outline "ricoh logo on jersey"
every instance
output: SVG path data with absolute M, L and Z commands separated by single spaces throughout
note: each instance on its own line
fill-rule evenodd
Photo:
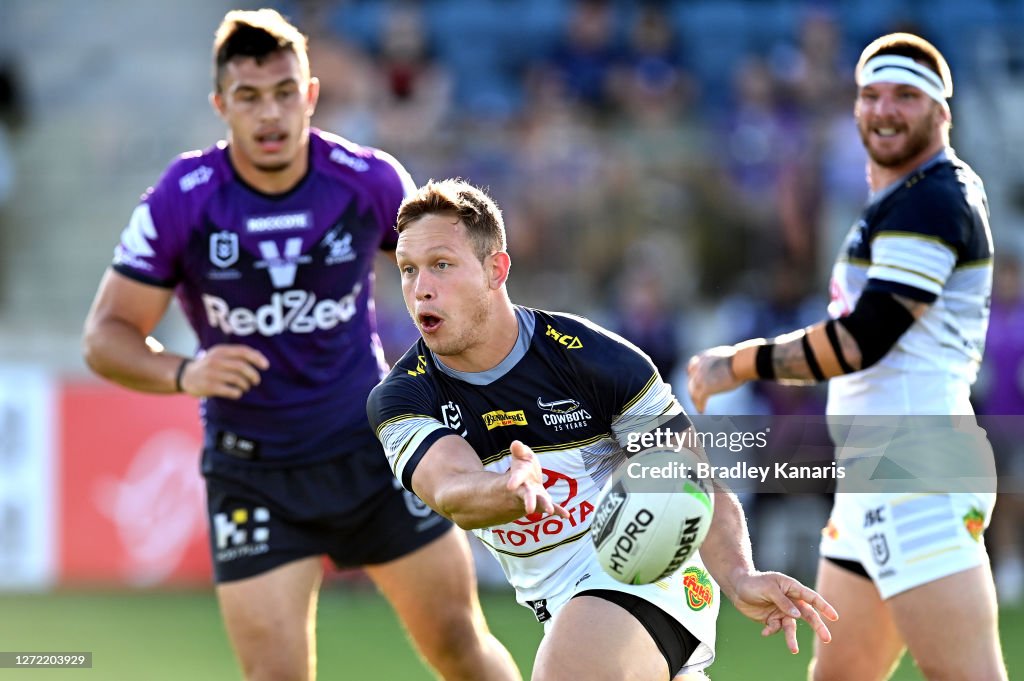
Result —
M 223 298 L 206 294 L 202 298 L 209 325 L 229 335 L 246 336 L 256 333 L 265 336 L 274 336 L 285 332 L 308 333 L 318 330 L 328 330 L 351 319 L 357 313 L 356 302 L 363 286 L 357 283 L 350 293 L 337 300 L 328 299 L 318 300 L 313 292 L 297 289 L 273 293 L 270 302 L 254 310 L 243 307 L 231 308 Z
M 541 415 L 544 424 L 553 427 L 556 432 L 577 429 L 586 427 L 592 417 L 587 410 L 582 408 L 577 400 L 571 399 L 562 399 L 545 402 L 542 398 L 538 396 L 537 403 L 539 408 L 550 413 Z
M 574 478 L 558 471 L 543 468 L 544 486 L 553 500 L 568 511 L 570 517 L 566 519 L 556 516 L 547 516 L 543 513 L 533 513 L 514 521 L 515 529 L 509 529 L 508 524 L 503 528 L 490 530 L 499 544 L 516 547 L 539 544 L 549 537 L 560 535 L 563 531 L 581 526 L 595 509 L 587 499 L 575 505 L 574 501 L 579 494 L 579 482 Z
M 523 410 L 506 411 L 502 410 L 496 410 L 481 415 L 485 425 L 488 431 L 501 427 L 514 426 L 524 426 L 528 425 L 527 419 Z
M 251 217 L 246 219 L 246 230 L 250 233 L 261 233 L 281 231 L 309 229 L 313 223 L 311 212 L 305 211 L 297 213 L 288 213 Z

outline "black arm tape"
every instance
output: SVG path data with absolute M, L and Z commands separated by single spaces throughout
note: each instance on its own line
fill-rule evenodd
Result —
M 805 333 L 801 340 L 806 362 L 815 380 L 820 382 L 826 380 L 826 378 L 820 367 L 813 349 L 810 344 L 807 333 Z
M 829 320 L 825 326 L 827 337 L 838 362 L 844 373 L 848 374 L 856 371 L 847 361 L 845 357 L 835 328 L 836 320 Z
M 837 320 L 851 335 L 857 343 L 862 357 L 861 369 L 871 366 L 883 358 L 915 321 L 913 314 L 890 293 L 878 291 L 865 290 L 861 295 L 853 311 L 847 316 Z
M 765 380 L 775 380 L 775 371 L 772 359 L 773 351 L 775 344 L 774 342 L 769 342 L 758 347 L 755 359 L 756 369 L 759 378 Z

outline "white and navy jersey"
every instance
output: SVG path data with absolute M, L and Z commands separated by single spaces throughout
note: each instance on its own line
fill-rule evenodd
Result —
M 202 409 L 208 431 L 230 432 L 259 444 L 261 458 L 303 462 L 334 456 L 342 446 L 377 446 L 365 420 L 365 397 L 387 371 L 371 302 L 375 254 L 381 249 L 394 249 L 397 239 L 394 226 L 401 201 L 415 189 L 409 174 L 388 154 L 312 129 L 309 144 L 309 171 L 291 191 L 276 195 L 263 194 L 245 183 L 233 169 L 225 142 L 178 158 L 138 204 L 115 252 L 113 268 L 121 274 L 151 285 L 174 288 L 202 349 L 223 343 L 245 343 L 268 357 L 270 368 L 262 373 L 262 381 L 238 400 L 206 398 Z
M 442 366 L 420 339 L 396 365 L 386 379 L 372 391 L 367 407 L 370 422 L 383 444 L 396 477 L 410 490 L 413 473 L 430 446 L 442 437 L 457 433 L 475 449 L 486 470 L 501 474 L 510 468 L 510 444 L 517 439 L 530 446 L 540 459 L 548 492 L 571 516 L 567 519 L 535 513 L 502 525 L 473 531 L 499 560 L 521 603 L 549 598 L 573 586 L 587 570 L 595 568 L 593 543 L 587 538 L 598 493 L 615 468 L 627 457 L 623 448 L 630 430 L 648 430 L 653 419 L 683 414 L 680 405 L 647 356 L 625 340 L 579 317 L 516 307 L 520 335 L 516 347 L 504 361 L 491 371 L 467 374 Z
M 830 314 L 835 319 L 851 312 L 864 290 L 879 290 L 932 304 L 878 363 L 864 370 L 829 380 L 828 413 L 837 415 L 972 414 L 968 397 L 982 358 L 989 317 L 993 250 L 985 191 L 981 179 L 948 148 L 903 179 L 874 196 L 849 234 L 832 272 Z

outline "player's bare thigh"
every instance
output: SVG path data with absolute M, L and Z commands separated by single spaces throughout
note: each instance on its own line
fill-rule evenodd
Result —
M 999 643 L 996 597 L 988 562 L 981 565 L 941 578 L 893 596 L 887 602 L 893 618 L 918 666 L 929 681 L 957 680 L 1002 681 L 1008 678 Z
M 840 620 L 828 623 L 832 634 L 832 641 L 827 645 L 815 640 L 815 652 L 809 677 L 814 681 L 880 681 L 888 678 L 898 662 L 904 647 L 903 642 L 886 606 L 870 578 L 858 575 L 823 558 L 819 564 L 816 590 L 840 612 Z
M 482 616 L 477 595 L 477 587 L 470 549 L 464 533 L 456 528 L 452 528 L 442 536 L 406 555 L 383 564 L 366 566 L 365 570 L 396 610 L 405 624 L 415 636 L 420 630 L 425 637 L 443 635 L 441 621 L 451 627 L 458 621 L 483 627 Z
M 366 566 L 365 570 L 392 605 L 413 639 L 417 648 L 434 668 L 446 679 L 473 679 L 477 681 L 518 681 L 521 677 L 509 653 L 489 632 L 479 603 L 471 552 L 464 531 L 452 528 L 435 540 L 402 557 L 382 564 Z
M 670 678 L 666 660 L 647 631 L 637 619 L 621 607 L 603 599 L 589 596 L 580 596 L 570 600 L 557 614 L 538 651 L 532 681 L 574 681 L 581 678 L 590 681 L 665 681 Z
M 218 584 L 216 590 L 226 629 L 247 681 L 279 680 L 312 681 L 315 677 L 315 613 L 317 596 L 322 576 L 322 565 L 320 557 L 310 557 L 283 565 L 254 577 Z

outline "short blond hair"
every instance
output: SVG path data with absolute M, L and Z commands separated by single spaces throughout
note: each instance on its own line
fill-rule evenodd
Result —
M 427 215 L 448 215 L 462 222 L 473 243 L 474 250 L 481 262 L 488 256 L 506 249 L 506 237 L 502 214 L 496 204 L 486 192 L 460 179 L 448 179 L 439 181 L 431 180 L 403 202 L 398 213 L 396 228 L 400 235 L 409 224 Z

